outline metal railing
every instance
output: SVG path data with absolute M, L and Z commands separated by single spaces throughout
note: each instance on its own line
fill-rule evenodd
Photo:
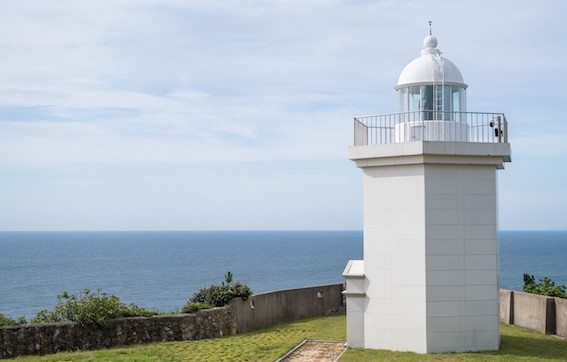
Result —
M 508 143 L 508 126 L 504 113 L 465 112 L 415 111 L 379 115 L 358 117 L 354 117 L 354 146 L 408 142 L 415 141 L 435 141 L 458 142 L 491 143 Z

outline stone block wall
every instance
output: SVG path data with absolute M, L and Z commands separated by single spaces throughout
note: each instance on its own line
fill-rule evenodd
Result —
M 125 318 L 110 320 L 106 326 L 82 326 L 77 323 L 58 323 L 27 325 L 12 327 L 0 327 L 0 357 L 7 358 L 21 355 L 36 354 L 42 355 L 64 351 L 89 350 L 116 346 L 156 342 L 191 340 L 219 337 L 236 334 L 236 324 L 234 316 L 234 308 L 227 306 L 189 314 Z

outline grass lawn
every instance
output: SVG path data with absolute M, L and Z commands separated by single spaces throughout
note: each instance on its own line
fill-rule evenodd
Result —
M 268 329 L 226 338 L 209 340 L 159 343 L 85 352 L 63 353 L 38 357 L 19 357 L 13 361 L 151 361 L 273 361 L 305 339 L 345 340 L 345 316 L 335 316 L 307 320 L 278 326 Z M 500 351 L 471 353 L 424 355 L 376 350 L 364 350 L 350 349 L 341 357 L 341 362 L 358 361 L 516 361 L 567 361 L 567 341 L 544 335 L 520 328 L 502 325 L 501 331 L 502 335 Z
M 393 352 L 381 350 L 371 350 L 349 349 L 343 356 L 340 361 L 342 362 L 361 361 L 549 361 L 567 361 L 567 341 L 565 340 L 531 331 L 523 328 L 506 325 L 501 325 L 501 345 L 499 351 L 466 353 L 432 354 L 425 355 L 406 352 Z

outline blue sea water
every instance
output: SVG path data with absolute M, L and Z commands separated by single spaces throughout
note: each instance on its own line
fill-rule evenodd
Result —
M 500 271 L 499 275 L 500 287 L 504 289 L 517 290 L 523 290 L 523 274 L 525 273 L 536 276 L 536 280 L 547 276 L 559 285 L 567 285 L 567 231 L 501 231 L 499 237 L 499 254 L 500 260 L 499 267 Z
M 236 279 L 248 284 L 257 293 L 267 291 L 343 282 L 341 275 L 348 260 L 362 258 L 362 231 L 229 231 L 222 232 L 172 231 L 168 232 L 0 232 L 0 312 L 14 318 L 20 316 L 33 317 L 39 310 L 52 308 L 56 300 L 56 296 L 64 291 L 76 293 L 85 288 L 93 290 L 101 288 L 106 292 L 119 295 L 124 303 L 134 303 L 145 308 L 163 311 L 175 311 L 182 307 L 193 293 L 202 287 L 222 281 L 226 272 L 231 271 Z M 567 284 L 567 232 L 524 232 L 505 231 L 500 233 L 500 288 L 521 290 L 523 273 L 533 274 L 538 278 L 548 276 L 559 284 Z
M 255 293 L 283 289 L 335 283 L 343 281 L 341 275 L 348 259 L 362 259 L 362 231 L 297 231 L 173 232 L 0 232 L 0 313 L 13 317 L 23 315 L 29 318 L 42 309 L 51 308 L 56 301 L 56 296 L 64 291 L 76 293 L 85 288 L 93 290 L 101 288 L 106 292 L 118 295 L 123 302 L 136 304 L 142 307 L 166 312 L 180 309 L 194 292 L 203 287 L 223 281 L 226 272 L 231 271 L 236 279 L 248 284 Z

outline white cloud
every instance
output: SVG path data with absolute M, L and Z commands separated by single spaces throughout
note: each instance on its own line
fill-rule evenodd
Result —
M 396 112 L 396 96 L 392 89 L 403 66 L 419 55 L 422 39 L 427 33 L 427 20 L 433 20 L 433 30 L 445 55 L 460 67 L 469 86 L 470 111 L 505 111 L 510 122 L 513 153 L 534 155 L 565 154 L 562 120 L 562 84 L 567 83 L 567 57 L 562 36 L 567 30 L 562 14 L 567 8 L 563 1 L 549 1 L 543 6 L 527 1 L 424 2 L 370 1 L 194 1 L 172 0 L 56 1 L 24 0 L 0 2 L 0 170 L 21 172 L 55 170 L 122 165 L 138 172 L 155 172 L 156 165 L 235 162 L 336 161 L 346 159 L 346 149 L 352 139 L 351 120 L 353 115 Z M 85 191 L 99 194 L 96 184 L 80 178 Z M 269 187 L 269 182 L 261 178 L 256 188 Z M 164 175 L 160 186 L 166 188 Z M 346 171 L 336 168 L 337 175 Z

